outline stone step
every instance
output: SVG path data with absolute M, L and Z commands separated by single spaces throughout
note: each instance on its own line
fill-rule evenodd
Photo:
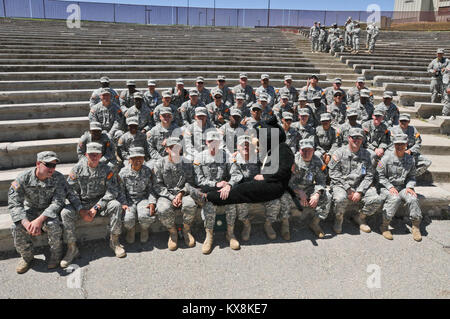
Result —
M 428 155 L 450 155 L 450 139 L 446 136 L 440 135 L 436 135 L 424 133 L 418 129 L 421 134 L 422 140 L 421 153 Z
M 429 92 L 430 90 L 430 85 L 428 84 L 408 83 L 393 83 L 385 82 L 384 84 L 383 82 L 383 87 L 385 90 L 394 92 L 394 94 L 398 91 L 420 92 Z
M 431 100 L 431 93 L 421 92 L 398 91 L 397 91 L 397 97 L 395 98 L 399 103 L 400 104 L 404 106 L 414 106 L 416 102 L 430 102 Z
M 419 181 L 425 182 L 439 183 L 450 182 L 450 165 L 448 165 L 449 155 L 429 155 L 425 155 L 428 159 L 432 161 L 431 165 L 428 169 L 429 174 L 426 173 L 421 176 L 416 179 Z M 431 180 L 429 179 L 431 175 Z
M 439 126 L 435 125 L 423 120 L 417 119 L 411 119 L 410 123 L 411 125 L 416 127 L 420 134 L 440 134 Z
M 378 75 L 380 76 L 375 76 L 373 79 L 373 85 L 376 86 L 383 86 L 385 82 L 386 83 L 418 84 L 424 85 L 422 84 L 424 84 L 429 86 L 431 79 L 432 78 L 426 77 L 410 77 L 394 76 L 390 76 Z
M 61 163 L 72 163 L 78 160 L 76 149 L 79 138 L 68 138 L 64 139 L 39 140 L 35 141 L 25 141 L 0 143 L 0 169 L 3 170 L 12 169 L 22 167 L 29 167 L 36 163 L 36 154 L 43 151 L 53 151 L 57 153 Z
M 402 66 L 409 67 L 407 66 L 417 67 L 421 67 L 425 66 L 425 68 L 427 67 L 430 61 L 428 59 L 424 59 L 421 61 L 413 62 L 415 61 L 395 60 L 389 60 L 383 59 L 379 60 L 361 59 L 356 58 L 354 59 L 348 59 L 345 61 L 346 65 L 353 67 L 357 65 L 365 64 L 370 66 L 372 65 L 376 66 L 380 66 L 382 65 L 391 67 Z
M 433 115 L 440 115 L 442 114 L 443 104 L 441 103 L 437 103 L 419 102 L 415 102 L 415 107 L 418 115 L 423 118 L 428 118 Z
M 378 70 L 400 71 L 426 72 L 427 72 L 427 66 L 421 66 L 401 65 L 397 65 L 395 66 L 383 64 L 381 65 L 373 65 L 365 63 L 361 63 L 359 64 L 355 64 L 354 63 L 353 68 L 357 73 L 362 73 L 364 69 L 365 70 L 377 71 Z
M 441 134 L 446 135 L 450 135 L 450 116 L 436 116 L 436 119 L 432 121 L 429 121 L 429 123 L 434 125 L 438 126 Z
M 369 80 L 373 80 L 374 77 L 379 75 L 388 76 L 398 76 L 417 77 L 432 77 L 425 71 L 404 71 L 390 70 L 386 69 L 384 70 L 380 69 L 376 70 L 365 69 L 363 70 L 362 71 L 362 75 L 366 77 L 365 78 Z
M 90 111 L 89 101 L 72 102 L 37 103 L 15 104 L 0 104 L 0 121 L 11 120 L 38 119 L 49 118 L 56 118 L 77 117 L 86 116 Z
M 89 127 L 88 116 L 83 117 L 55 118 L 43 119 L 21 120 L 14 120 L 0 121 L 1 141 L 4 142 L 27 141 L 34 140 L 59 139 L 64 138 L 79 138 Z

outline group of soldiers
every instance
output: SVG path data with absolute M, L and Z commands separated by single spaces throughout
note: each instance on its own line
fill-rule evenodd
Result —
M 380 228 L 384 238 L 393 239 L 388 227 L 402 201 L 406 202 L 412 220 L 414 240 L 422 240 L 419 228 L 422 215 L 414 188 L 417 176 L 423 174 L 431 162 L 420 154 L 421 134 L 410 123 L 410 114 L 400 114 L 397 106 L 392 103 L 392 92 L 385 92 L 381 103 L 374 107 L 372 94 L 365 84 L 365 78 L 358 78 L 354 86 L 346 92 L 341 88 L 342 80 L 338 78 L 325 90 L 319 86 L 319 76 L 311 74 L 305 87 L 296 90 L 291 75 L 284 75 L 284 87 L 277 89 L 271 86 L 268 74 L 261 74 L 261 86 L 255 89 L 249 85 L 247 73 L 240 73 L 239 85 L 229 88 L 223 75 L 217 77 L 217 86 L 210 91 L 204 85 L 204 77 L 197 77 L 194 89 L 184 89 L 184 79 L 177 79 L 175 87 L 158 94 L 154 80 L 148 80 L 148 91 L 137 91 L 135 81 L 129 80 L 120 95 L 111 87 L 109 77 L 100 78 L 101 87 L 93 92 L 90 101 L 89 128 L 80 139 L 77 149 L 79 160 L 66 179 L 55 169 L 60 160 L 57 154 L 48 150 L 37 154 L 36 166 L 21 173 L 11 185 L 8 198 L 8 207 L 14 223 L 12 230 L 15 246 L 21 257 L 16 269 L 18 273 L 27 272 L 33 259 L 31 238 L 46 231 L 50 248 L 49 268 L 66 267 L 79 255 L 76 239 L 77 221 L 92 222 L 97 215 L 109 217 L 110 246 L 118 258 L 126 257 L 126 251 L 118 239 L 125 228 L 127 244 L 135 241 L 136 225 L 140 226 L 140 242 L 145 243 L 148 239 L 150 226 L 157 220 L 169 231 L 168 248 L 174 251 L 178 246 L 178 234 L 175 219 L 177 212 L 182 214 L 182 237 L 189 248 L 197 244 L 190 230 L 199 207 L 207 236 L 202 247 L 203 254 L 211 253 L 217 214 L 225 213 L 226 237 L 232 249 L 240 249 L 240 244 L 233 232 L 236 218 L 243 222 L 241 239 L 248 242 L 251 232 L 248 203 L 218 206 L 198 198 L 199 190 L 219 189 L 221 199 L 226 199 L 231 189 L 241 182 L 264 179 L 265 160 L 258 158 L 258 150 L 261 146 L 256 129 L 257 123 L 276 118 L 295 159 L 289 184 L 291 190 L 278 199 L 263 203 L 266 219 L 264 229 L 269 239 L 277 238 L 272 224 L 281 220 L 281 235 L 286 241 L 290 239 L 289 222 L 290 210 L 295 207 L 314 213 L 309 227 L 321 239 L 325 235 L 319 224 L 333 209 L 336 216 L 333 230 L 341 234 L 344 213 L 349 203 L 356 204 L 354 220 L 362 231 L 371 232 L 365 220 L 382 206 L 383 222 Z M 63 238 L 68 246 L 63 258 Z
M 344 52 L 346 48 L 354 54 L 358 54 L 360 51 L 361 25 L 355 21 L 354 22 L 350 16 L 346 22 L 342 31 L 335 22 L 330 28 L 326 29 L 325 26 L 321 26 L 321 22 L 314 22 L 314 26 L 310 28 L 309 36 L 311 40 L 311 47 L 312 53 L 317 52 L 330 52 L 333 56 L 335 52 Z M 367 30 L 366 47 L 370 55 L 374 52 L 376 41 L 380 32 L 379 28 L 375 22 L 374 22 L 367 25 L 366 32 Z
M 431 103 L 438 103 L 440 100 L 444 105 L 442 115 L 446 116 L 450 115 L 450 59 L 444 57 L 445 52 L 443 48 L 439 48 L 436 52 L 436 58 L 431 61 L 427 68 L 428 73 L 430 73 L 431 77 L 430 90 L 432 94 L 431 97 Z

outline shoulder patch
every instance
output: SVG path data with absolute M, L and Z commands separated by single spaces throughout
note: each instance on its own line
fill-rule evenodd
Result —
M 199 166 L 201 164 L 198 162 L 193 162 L 193 165 Z
M 114 173 L 112 172 L 110 172 L 107 177 L 107 180 L 109 180 L 113 177 Z
M 390 132 L 387 128 L 385 131 L 385 134 L 390 134 Z
M 384 167 L 384 166 L 381 160 L 379 161 L 378 162 L 377 167 L 381 169 Z
M 106 142 L 106 147 L 109 147 L 110 146 L 110 142 Z
M 16 191 L 20 188 L 20 185 L 16 180 L 11 183 L 11 187 Z
M 326 164 L 323 164 L 321 168 L 321 169 L 323 172 L 326 168 L 327 167 Z
M 420 137 L 420 133 L 416 133 L 415 138 L 416 138 Z

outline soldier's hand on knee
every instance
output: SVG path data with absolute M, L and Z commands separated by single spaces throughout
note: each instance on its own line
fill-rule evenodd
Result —
M 124 211 L 126 211 L 130 208 L 126 205 L 122 205 L 123 212 Z
M 355 202 L 359 202 L 361 200 L 362 194 L 359 192 L 354 192 L 352 197 L 352 201 Z
M 310 207 L 315 208 L 317 207 L 319 201 L 320 195 L 319 193 L 315 193 L 315 194 L 311 196 L 309 203 Z
M 406 188 L 406 193 L 411 195 L 415 197 L 417 197 L 417 195 L 414 190 L 410 188 Z
M 390 194 L 393 196 L 399 196 L 398 190 L 394 187 L 391 187 L 389 190 Z

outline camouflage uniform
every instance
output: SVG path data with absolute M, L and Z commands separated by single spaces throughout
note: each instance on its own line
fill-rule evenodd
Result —
M 443 78 L 442 69 L 447 67 L 450 63 L 450 59 L 443 57 L 442 61 L 438 58 L 433 59 L 428 66 L 427 70 L 432 76 L 430 87 L 430 92 L 432 93 L 431 100 L 432 103 L 438 103 L 438 95 L 444 96 L 443 93 Z M 435 74 L 434 71 L 438 71 Z
M 153 112 L 157 105 L 161 104 L 162 102 L 162 98 L 160 94 L 155 90 L 153 94 L 152 95 L 148 89 L 144 94 L 143 96 L 145 105 L 149 108 L 151 112 Z
M 366 135 L 366 142 L 364 146 L 371 152 L 374 157 L 375 155 L 375 149 L 381 149 L 386 150 L 391 143 L 390 132 L 387 127 L 386 124 L 382 122 L 378 127 L 374 125 L 373 121 L 368 121 L 364 123 L 363 122 L 362 127 Z
M 209 89 L 203 88 L 203 90 L 202 91 L 198 91 L 199 93 L 199 101 L 204 105 L 206 105 L 214 101 L 213 100 L 211 93 Z
M 159 123 L 148 132 L 146 136 L 149 153 L 150 157 L 150 161 L 145 164 L 152 168 L 157 161 L 166 156 L 165 146 L 162 145 L 163 141 L 172 136 L 182 137 L 182 130 L 173 122 L 170 127 L 166 129 Z
M 138 92 L 140 91 L 136 90 L 132 93 L 129 92 L 129 89 L 126 89 L 122 91 L 119 98 L 120 104 L 120 108 L 122 112 L 123 113 L 124 113 L 135 104 L 134 101 L 134 93 Z
M 261 84 L 255 91 L 255 96 L 256 100 L 258 100 L 261 93 L 266 93 L 268 96 L 268 104 L 266 104 L 270 107 L 273 107 L 276 99 L 276 93 L 274 87 L 270 85 L 269 84 L 267 88 L 264 88 Z
M 117 148 L 117 154 L 124 162 L 129 159 L 129 152 L 130 148 L 135 147 L 140 147 L 144 148 L 145 154 L 145 158 L 147 161 L 150 157 L 147 141 L 147 135 L 141 132 L 142 131 L 137 131 L 135 135 L 128 131 L 119 138 Z
M 331 87 L 327 87 L 324 91 L 323 95 L 325 96 L 326 105 L 329 105 L 334 104 L 334 93 L 336 93 L 338 91 L 342 93 L 343 97 L 342 101 L 344 105 L 345 104 L 347 103 L 347 96 L 346 92 L 342 89 L 340 88 L 337 90 L 336 91 L 332 85 Z
M 120 203 L 116 200 L 120 190 L 113 172 L 108 166 L 100 163 L 95 169 L 88 167 L 88 161 L 85 159 L 79 161 L 72 169 L 67 179 L 70 205 L 66 205 L 61 212 L 61 217 L 64 228 L 64 232 L 65 240 L 69 243 L 76 243 L 75 231 L 76 227 L 76 221 L 80 219 L 79 211 L 83 209 L 90 209 L 96 206 L 98 208 L 96 216 L 109 216 L 110 220 L 109 225 L 111 233 L 120 236 L 122 223 L 122 208 Z
M 222 99 L 223 103 L 225 103 L 228 108 L 231 108 L 234 104 L 234 99 L 233 94 L 231 90 L 228 86 L 224 86 L 223 90 L 218 87 L 220 86 L 217 86 L 212 89 L 212 90 L 216 90 L 218 89 L 222 90 L 223 94 Z
M 375 108 L 379 107 L 383 107 L 385 110 L 384 122 L 385 122 L 389 130 L 390 128 L 399 124 L 399 110 L 397 106 L 393 103 L 391 103 L 388 107 L 382 102 L 376 106 L 375 107 Z
M 230 109 L 226 104 L 222 102 L 219 106 L 216 105 L 214 101 L 206 105 L 206 107 L 208 111 L 209 117 L 213 124 L 217 127 L 219 127 L 223 125 L 229 121 L 230 113 Z M 218 119 L 218 115 L 222 115 L 224 119 L 224 122 L 220 122 Z
M 347 91 L 347 95 L 346 97 L 348 106 L 356 102 L 359 102 L 360 100 L 360 91 L 362 90 L 366 90 L 370 91 L 369 89 L 365 87 L 360 90 L 356 87 L 357 86 L 351 88 Z M 374 104 L 374 97 L 372 92 L 370 92 L 369 95 L 369 99 L 370 103 Z
M 305 126 L 301 125 L 301 122 L 296 122 L 292 124 L 291 127 L 292 128 L 298 131 L 302 139 L 314 138 L 315 132 L 316 130 L 311 125 L 307 124 Z
M 357 122 L 355 126 L 351 126 L 351 125 L 348 120 L 343 124 L 341 125 L 337 131 L 338 141 L 338 145 L 343 145 L 341 146 L 348 145 L 348 138 L 350 129 L 354 127 L 357 128 L 362 128 L 362 125 L 358 123 Z
M 230 127 L 230 123 L 227 123 L 225 124 L 219 128 L 219 132 L 223 135 L 223 139 L 226 149 L 229 153 L 233 153 L 238 150 L 237 149 L 237 138 L 241 135 L 245 134 L 248 130 L 247 126 L 240 124 L 239 124 L 237 128 Z
M 43 181 L 39 180 L 35 174 L 35 168 L 30 168 L 18 175 L 16 179 L 12 182 L 8 195 L 8 207 L 13 223 L 11 229 L 15 247 L 17 251 L 27 263 L 33 259 L 33 251 L 32 237 L 20 222 L 24 219 L 28 219 L 31 222 L 42 214 L 48 218 L 43 222 L 42 230 L 48 234 L 48 241 L 52 255 L 60 258 L 62 254 L 62 229 L 59 217 L 62 208 L 63 208 L 66 195 L 66 185 L 64 177 L 61 173 L 55 171 L 51 177 Z
M 117 105 L 112 103 L 107 107 L 103 106 L 102 101 L 94 106 L 91 110 L 89 114 L 89 122 L 99 122 L 101 125 L 103 130 L 106 131 L 111 140 L 116 140 L 116 132 L 121 135 L 126 131 L 125 123 L 125 119 L 120 109 Z
M 205 107 L 204 103 L 199 100 L 201 99 L 199 99 L 197 104 L 196 105 L 192 105 L 190 100 L 187 101 L 183 103 L 179 110 L 183 123 L 184 126 L 187 126 L 193 123 L 195 120 L 194 115 L 195 117 L 195 109 L 198 107 Z M 211 121 L 211 114 L 212 113 L 208 112 L 208 121 Z
M 344 102 L 339 106 L 334 103 L 336 102 L 332 102 L 329 106 L 328 104 L 328 110 L 330 114 L 331 112 L 332 118 L 332 125 L 336 127 L 345 123 L 347 115 L 347 106 Z
M 330 126 L 329 130 L 324 130 L 323 126 L 319 126 L 316 128 L 315 141 L 314 143 L 316 148 L 315 155 L 321 159 L 322 159 L 324 154 L 332 154 L 338 147 L 338 135 L 336 129 Z
M 139 109 L 134 105 L 128 109 L 125 113 L 125 118 L 129 118 L 133 117 L 137 118 L 139 123 L 138 128 L 139 131 L 145 130 L 146 132 L 150 131 L 151 128 L 155 126 L 154 118 L 151 116 L 151 112 L 149 108 L 142 101 L 142 105 L 140 109 Z
M 239 84 L 232 88 L 232 92 L 235 100 L 236 98 L 236 94 L 239 93 L 243 93 L 245 96 L 245 105 L 249 108 L 250 108 L 252 104 L 256 102 L 255 92 L 254 91 L 252 87 L 248 85 L 244 88 Z
M 113 89 L 109 87 L 105 88 L 102 87 L 102 88 L 95 89 L 91 95 L 90 101 L 89 104 L 91 109 L 94 105 L 95 105 L 101 102 L 100 95 L 102 89 L 107 89 L 111 94 L 111 102 L 118 105 L 120 104 L 119 100 L 119 96 L 117 92 Z
M 275 89 L 276 95 L 276 100 L 277 104 L 280 100 L 281 99 L 281 95 L 285 94 L 289 95 L 289 102 L 293 104 L 297 102 L 298 100 L 298 96 L 299 94 L 296 88 L 292 86 L 289 88 L 288 88 L 285 86 L 281 88 L 276 90 Z
M 353 103 L 350 107 L 358 110 L 358 116 L 357 120 L 361 123 L 372 120 L 372 116 L 374 111 L 374 107 L 372 103 L 368 101 L 367 103 L 363 105 L 359 100 L 358 101 Z
M 210 122 L 206 121 L 206 125 L 202 128 L 198 125 L 196 121 L 186 127 L 183 133 L 183 139 L 185 143 L 186 154 L 185 155 L 186 158 L 192 161 L 195 157 L 195 153 L 199 153 L 203 151 L 206 147 L 206 132 L 211 130 L 215 130 L 215 128 Z
M 78 160 L 85 158 L 86 148 L 87 144 L 93 142 L 97 142 L 103 146 L 102 151 L 103 155 L 99 162 L 107 164 L 109 163 L 111 164 L 111 168 L 117 164 L 116 156 L 116 152 L 115 145 L 111 141 L 107 134 L 103 133 L 101 134 L 101 138 L 97 141 L 93 141 L 91 133 L 87 130 L 81 137 L 77 146 Z
M 310 28 L 310 33 L 309 35 L 311 39 L 311 48 L 312 52 L 320 51 L 319 50 L 319 42 L 320 28 L 316 26 L 314 26 Z
M 183 121 L 182 120 L 181 115 L 178 109 L 175 104 L 170 103 L 169 106 L 173 116 L 173 122 L 177 124 L 178 126 L 182 126 Z M 156 125 L 161 122 L 160 117 L 160 113 L 161 109 L 167 107 L 162 104 L 160 104 L 154 109 L 153 116 L 153 117 L 155 125 Z

